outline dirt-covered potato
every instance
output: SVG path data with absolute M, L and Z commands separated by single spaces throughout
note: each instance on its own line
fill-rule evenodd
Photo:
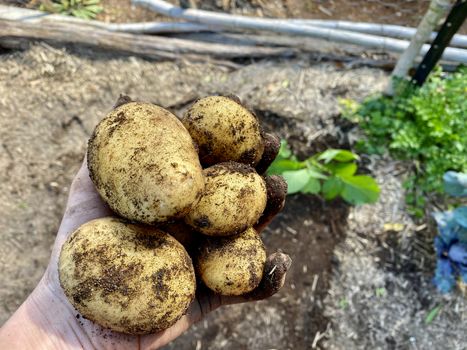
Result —
M 244 231 L 258 220 L 265 208 L 267 199 L 267 194 L 265 182 L 262 177 L 257 174 L 254 169 L 247 165 L 233 162 L 225 162 L 209 167 L 203 171 L 206 183 L 204 192 L 200 200 L 192 209 L 185 218 L 185 221 L 196 230 L 204 234 L 214 236 L 227 236 L 237 234 Z
M 66 295 L 74 307 L 86 318 L 112 330 L 132 334 L 146 334 L 166 329 L 172 325 L 185 313 L 195 294 L 196 281 L 192 262 L 184 248 L 172 236 L 157 229 L 128 223 L 116 218 L 103 218 L 88 222 L 72 233 L 63 246 L 59 260 L 59 276 L 61 285 Z
M 199 198 L 204 188 L 202 170 L 194 144 L 189 134 L 177 117 L 163 108 L 152 104 L 139 102 L 131 102 L 122 105 L 110 112 L 97 126 L 89 142 L 88 155 L 88 165 L 91 178 L 101 196 L 117 214 L 128 219 L 145 223 L 163 222 L 170 219 L 184 216 Z
M 264 245 L 261 239 L 257 233 L 253 228 L 249 228 L 244 232 L 236 236 L 226 237 L 206 237 L 201 244 L 196 259 L 196 267 L 199 275 L 206 286 L 217 293 L 224 295 L 242 295 L 251 291 L 256 288 L 261 281 L 266 260 L 266 253 Z
M 185 114 L 182 121 L 194 140 L 198 145 L 200 158 L 203 165 L 211 165 L 227 161 L 233 161 L 247 164 L 253 166 L 259 162 L 262 156 L 264 149 L 264 142 L 259 123 L 255 115 L 233 98 L 221 96 L 210 96 L 198 100 L 193 104 Z

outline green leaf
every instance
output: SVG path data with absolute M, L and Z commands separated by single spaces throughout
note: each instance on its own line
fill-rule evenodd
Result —
M 324 183 L 322 189 L 325 199 L 330 200 L 341 194 L 342 191 L 344 186 L 342 182 L 339 178 L 335 177 L 329 177 Z
M 322 160 L 326 163 L 328 163 L 333 160 L 340 162 L 347 162 L 358 159 L 357 155 L 347 150 L 335 149 L 328 149 L 320 154 L 318 157 L 318 160 Z
M 341 195 L 345 200 L 351 204 L 356 205 L 368 203 L 372 203 L 376 202 L 379 196 L 380 189 L 374 179 L 368 176 L 364 175 L 358 175 L 356 176 L 346 176 L 340 177 L 343 183 L 343 187 Z
M 435 319 L 442 307 L 443 306 L 439 305 L 435 307 L 434 307 L 428 314 L 425 319 L 425 324 L 429 324 Z
M 327 179 L 328 177 L 319 170 L 319 169 L 308 162 L 306 162 L 306 165 L 310 176 L 317 179 Z
M 72 15 L 76 17 L 84 19 L 88 19 L 89 17 L 88 13 L 83 9 L 72 9 L 71 12 Z
M 280 148 L 278 154 L 278 158 L 288 158 L 292 156 L 292 153 L 286 140 L 285 139 L 281 139 L 280 144 Z
M 282 175 L 286 181 L 288 185 L 288 194 L 293 194 L 298 192 L 308 183 L 309 179 L 310 179 L 309 174 L 307 169 L 299 169 L 301 170 L 291 171 L 286 171 L 282 173 Z
M 356 163 L 353 162 L 349 163 L 332 163 L 324 166 L 328 169 L 334 174 L 342 176 L 350 176 L 354 175 L 357 169 L 357 167 Z
M 305 193 L 314 194 L 320 193 L 319 192 L 321 188 L 320 182 L 316 178 L 310 177 L 307 183 L 301 190 L 301 192 Z
M 272 175 L 281 174 L 285 171 L 296 170 L 303 168 L 304 166 L 301 162 L 285 159 L 281 159 L 277 160 L 277 158 L 270 166 L 267 171 L 268 175 Z
M 92 12 L 92 13 L 97 14 L 103 11 L 103 7 L 102 6 L 94 5 L 89 5 L 85 7 L 86 10 Z

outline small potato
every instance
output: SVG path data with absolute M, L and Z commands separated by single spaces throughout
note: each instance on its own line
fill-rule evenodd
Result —
M 264 245 L 256 231 L 251 227 L 244 232 L 237 236 L 221 238 L 215 237 L 206 237 L 203 243 L 201 243 L 196 259 L 196 266 L 199 275 L 206 286 L 217 293 L 228 296 L 238 295 L 242 295 L 251 291 L 257 287 L 261 281 L 266 260 L 266 253 Z
M 185 221 L 196 230 L 204 234 L 214 236 L 227 236 L 237 234 L 244 231 L 249 227 L 255 224 L 265 209 L 267 198 L 267 194 L 265 182 L 262 177 L 257 174 L 254 169 L 244 164 L 232 162 L 227 162 L 214 165 L 208 168 L 203 171 L 206 179 L 205 191 L 200 200 L 186 216 Z
M 170 235 L 154 228 L 131 224 L 115 218 L 102 218 L 85 223 L 69 237 L 63 246 L 59 260 L 59 277 L 62 288 L 73 306 L 86 318 L 112 330 L 132 334 L 147 334 L 166 329 L 175 323 L 186 311 L 195 296 L 196 281 L 192 262 L 184 248 Z
M 264 149 L 264 143 L 260 125 L 256 117 L 236 100 L 230 97 L 218 96 L 211 96 L 200 99 L 194 103 L 186 113 L 182 121 L 184 125 L 189 132 L 193 139 L 198 145 L 200 158 L 202 164 L 207 166 L 227 161 L 233 161 L 247 164 L 253 166 L 259 162 L 262 156 Z
M 107 115 L 97 126 L 89 142 L 88 155 L 88 164 L 90 175 L 100 195 L 116 213 L 130 220 L 153 224 L 184 216 L 198 200 L 204 188 L 204 180 L 200 163 L 193 141 L 181 122 L 173 114 L 161 107 L 152 104 L 139 102 L 131 102 L 119 106 Z

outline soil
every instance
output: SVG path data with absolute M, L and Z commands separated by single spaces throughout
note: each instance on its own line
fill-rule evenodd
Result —
M 181 56 L 179 60 L 156 62 L 129 56 L 108 54 L 80 48 L 66 49 L 39 44 L 25 51 L 0 54 L 0 257 L 0 323 L 4 322 L 32 290 L 44 271 L 65 204 L 69 186 L 85 152 L 86 142 L 95 126 L 121 93 L 168 107 L 179 115 L 199 96 L 234 93 L 257 111 L 266 129 L 286 138 L 300 158 L 329 147 L 348 147 L 358 136 L 358 132 L 338 118 L 338 99 L 343 98 L 359 99 L 383 89 L 387 81 L 387 73 L 377 69 L 355 68 L 331 62 L 321 62 L 305 56 L 300 59 L 237 62 L 231 66 L 189 62 Z M 361 171 L 373 174 L 383 190 L 378 205 L 350 208 L 340 201 L 324 202 L 316 196 L 289 195 L 285 209 L 262 235 L 269 252 L 281 249 L 292 256 L 293 263 L 284 288 L 269 300 L 225 307 L 213 313 L 165 348 L 170 349 L 309 349 L 314 348 L 347 349 L 416 349 L 433 348 L 466 349 L 467 303 L 459 293 L 444 297 L 436 294 L 430 282 L 433 264 L 431 245 L 433 230 L 416 226 L 404 210 L 404 195 L 402 185 L 407 166 L 387 158 L 380 159 L 362 155 Z M 238 1 L 203 1 L 201 8 L 267 16 L 300 16 L 314 18 L 333 18 L 415 25 L 428 1 L 269 1 Z M 105 6 L 111 6 L 116 12 L 104 11 L 102 19 L 116 21 L 152 20 L 158 17 L 145 10 L 130 12 L 129 1 L 103 0 Z M 351 49 L 343 45 L 334 46 L 321 41 L 314 41 L 318 51 L 339 52 Z M 431 324 L 425 324 L 426 315 L 439 304 L 443 309 Z M 405 229 L 396 232 L 385 229 L 387 223 L 401 223 Z M 22 3 L 26 1 L 0 0 L 0 3 Z M 375 52 L 362 52 L 367 57 Z

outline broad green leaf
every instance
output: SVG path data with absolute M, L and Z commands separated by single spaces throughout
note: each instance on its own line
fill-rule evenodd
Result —
M 268 169 L 268 175 L 272 175 L 281 174 L 285 171 L 296 170 L 300 169 L 304 167 L 302 163 L 300 162 L 295 161 L 286 159 L 281 159 L 277 160 L 277 158 L 270 166 Z
M 316 178 L 310 177 L 307 183 L 301 190 L 301 192 L 306 193 L 315 194 L 319 193 L 319 192 L 321 188 L 320 182 Z
M 335 177 L 329 177 L 324 183 L 322 189 L 325 199 L 330 200 L 341 194 L 342 191 L 344 186 L 342 182 L 339 178 Z
M 344 176 L 350 176 L 354 175 L 357 169 L 357 167 L 356 163 L 352 162 L 350 163 L 333 163 L 325 165 L 332 173 L 337 175 Z
M 322 160 L 326 163 L 328 163 L 333 160 L 340 162 L 347 162 L 358 159 L 357 155 L 347 150 L 335 149 L 328 149 L 320 154 L 318 157 L 318 160 Z
M 375 180 L 369 176 L 363 175 L 359 175 L 355 176 L 346 176 L 340 177 L 343 183 L 343 187 L 341 195 L 346 201 L 354 205 L 369 203 L 373 203 L 377 201 L 379 194 L 380 190 Z
M 288 185 L 288 194 L 293 194 L 299 192 L 308 182 L 310 177 L 307 169 L 299 169 L 301 170 L 291 171 L 286 171 L 282 173 L 282 175 L 286 181 Z
M 310 163 L 306 163 L 307 168 L 310 176 L 317 179 L 327 179 L 328 177 L 328 176 L 324 174 L 317 168 L 311 164 Z

